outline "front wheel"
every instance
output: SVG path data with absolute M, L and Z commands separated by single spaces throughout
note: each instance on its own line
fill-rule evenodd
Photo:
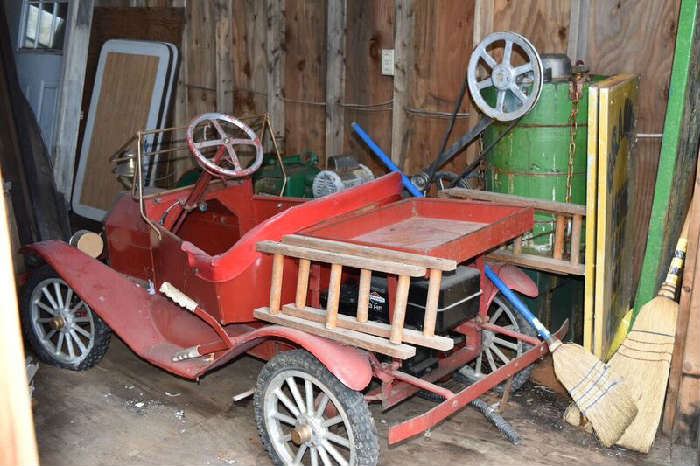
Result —
M 109 328 L 56 272 L 47 265 L 33 271 L 21 294 L 21 320 L 24 337 L 35 354 L 42 362 L 59 367 L 79 371 L 86 370 L 99 362 L 108 349 L 111 332 Z
M 346 387 L 315 358 L 303 349 L 279 353 L 266 364 L 258 377 L 255 394 L 255 411 L 257 427 L 263 444 L 275 465 L 288 465 L 292 464 L 374 466 L 378 463 L 379 447 L 375 424 L 362 394 Z

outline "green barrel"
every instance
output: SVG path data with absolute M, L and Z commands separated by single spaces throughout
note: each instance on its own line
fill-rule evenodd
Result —
M 528 114 L 521 118 L 517 125 L 497 143 L 486 159 L 485 182 L 487 190 L 532 198 L 563 202 L 567 200 L 567 182 L 569 167 L 571 132 L 570 119 L 573 107 L 569 80 L 562 79 L 544 83 L 540 98 L 536 106 Z M 577 110 L 577 129 L 574 136 L 575 146 L 572 163 L 570 203 L 585 204 L 586 190 L 586 158 L 588 95 L 588 83 L 585 82 Z M 524 247 L 529 252 L 549 254 L 553 246 L 555 223 L 554 215 L 537 213 L 532 237 L 526 239 Z M 498 122 L 491 125 L 483 134 L 483 145 L 488 148 L 511 124 Z

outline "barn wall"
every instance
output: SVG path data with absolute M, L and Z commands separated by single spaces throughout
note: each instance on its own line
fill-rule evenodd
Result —
M 189 0 L 97 0 L 99 6 L 185 6 L 186 16 L 174 125 L 182 125 L 199 112 L 230 109 L 234 115 L 260 114 L 272 107 L 282 114 L 274 130 L 282 137 L 286 154 L 310 148 L 325 158 L 327 131 L 331 131 L 327 118 L 333 104 L 335 123 L 340 125 L 341 141 L 330 150 L 355 153 L 376 171 L 383 169 L 352 132 L 349 124 L 357 120 L 407 172 L 416 172 L 435 158 L 448 121 L 443 113 L 452 111 L 473 45 L 491 31 L 509 30 L 525 34 L 541 52 L 568 52 L 573 59 L 583 59 L 595 73 L 631 72 L 641 74 L 639 133 L 660 133 L 663 125 L 680 0 L 662 2 L 647 0 L 367 0 L 361 2 L 342 0 Z M 648 186 L 654 178 L 660 149 L 660 138 L 642 138 L 637 146 L 639 176 L 648 181 L 638 186 Z M 340 80 L 337 65 L 329 77 L 327 34 L 342 34 L 341 62 L 344 79 Z M 395 77 L 380 75 L 382 48 L 395 48 L 400 69 Z M 462 107 L 453 138 L 460 135 L 479 118 L 468 98 Z M 345 13 L 344 28 L 329 30 L 328 11 Z M 449 169 L 460 170 L 475 149 L 453 162 Z M 326 102 L 329 92 L 339 93 L 343 98 L 331 105 Z M 281 12 L 269 18 L 269 10 L 275 5 Z M 276 92 L 268 92 L 271 85 L 279 86 Z

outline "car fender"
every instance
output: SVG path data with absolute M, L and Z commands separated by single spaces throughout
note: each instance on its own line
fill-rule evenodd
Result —
M 271 340 L 285 340 L 309 352 L 315 357 L 342 383 L 352 390 L 361 391 L 369 385 L 373 375 L 373 371 L 366 351 L 307 333 L 307 332 L 279 325 L 267 325 L 236 338 L 235 348 L 244 348 L 248 340 L 256 345 Z M 235 349 L 230 358 L 224 358 L 220 361 L 221 365 L 240 352 Z
M 226 362 L 242 352 L 267 340 L 274 339 L 286 340 L 310 352 L 333 374 L 345 385 L 357 392 L 367 387 L 373 374 L 367 351 L 340 344 L 331 340 L 315 336 L 303 331 L 277 325 L 266 325 L 232 338 L 233 345 L 228 354 L 212 365 L 202 367 L 196 370 L 183 372 L 180 365 L 153 359 L 148 350 L 158 339 L 172 338 L 172 334 L 162 335 L 154 325 L 135 325 L 142 320 L 149 305 L 147 290 L 133 288 L 126 295 L 131 299 L 129 308 L 142 308 L 142 312 L 107 312 L 101 296 L 109 293 L 111 287 L 104 285 L 87 284 L 80 279 L 87 274 L 93 276 L 102 275 L 105 283 L 128 279 L 102 263 L 61 241 L 52 240 L 31 244 L 22 249 L 23 253 L 36 255 L 48 263 L 108 324 L 136 353 L 164 369 L 187 378 L 198 378 L 213 368 Z M 192 341 L 182 342 L 184 346 L 210 341 L 217 337 L 212 329 L 198 318 L 177 308 L 175 314 L 191 331 L 186 335 Z M 172 306 L 168 300 L 156 297 L 162 307 Z
M 522 294 L 529 297 L 536 297 L 539 293 L 536 283 L 518 267 L 508 264 L 494 264 L 490 263 L 488 264 L 505 283 L 509 288 Z M 489 308 L 498 291 L 495 285 L 489 280 L 485 280 L 485 284 L 483 287 L 483 292 L 486 297 L 486 308 Z

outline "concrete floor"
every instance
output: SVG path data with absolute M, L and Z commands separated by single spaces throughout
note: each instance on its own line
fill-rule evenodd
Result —
M 270 465 L 260 443 L 255 426 L 252 402 L 233 403 L 232 396 L 252 388 L 262 363 L 252 358 L 244 357 L 207 376 L 198 384 L 175 377 L 139 359 L 119 340 L 113 337 L 111 347 L 101 364 L 87 372 L 77 373 L 42 365 L 35 378 L 34 415 L 42 465 Z M 692 452 L 675 450 L 672 458 L 667 440 L 659 437 L 650 455 L 642 455 L 620 449 L 601 449 L 591 436 L 564 423 L 560 417 L 567 402 L 539 387 L 529 387 L 513 398 L 505 415 L 524 439 L 520 446 L 511 445 L 477 412 L 468 408 L 444 422 L 428 434 L 391 448 L 386 446 L 387 427 L 394 422 L 427 410 L 432 406 L 430 402 L 414 398 L 383 414 L 377 409 L 372 409 L 382 440 L 381 464 L 403 466 L 409 464 L 510 465 L 521 464 L 613 465 L 638 464 L 673 465 L 696 464 Z

